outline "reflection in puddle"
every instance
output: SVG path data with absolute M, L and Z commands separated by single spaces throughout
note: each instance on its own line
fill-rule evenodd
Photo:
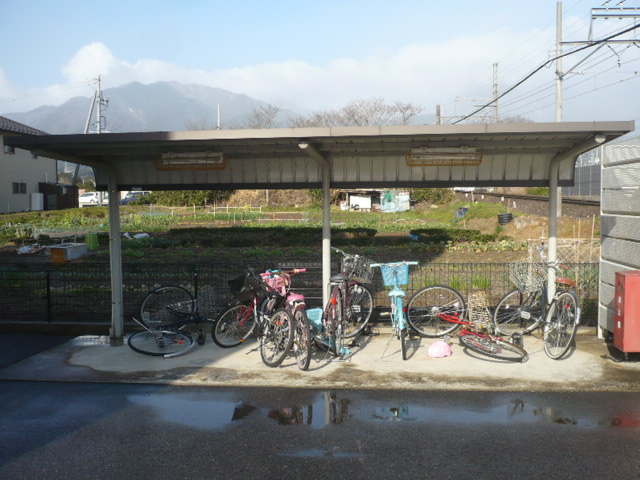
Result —
M 195 394 L 169 393 L 130 396 L 129 400 L 134 404 L 152 408 L 167 421 L 201 429 L 221 429 L 237 421 L 247 421 L 265 417 L 283 426 L 305 425 L 315 429 L 323 428 L 329 425 L 350 422 L 420 422 L 424 423 L 481 424 L 493 423 L 503 424 L 544 422 L 592 428 L 610 426 L 640 428 L 640 416 L 634 413 L 621 413 L 612 418 L 603 419 L 565 411 L 554 406 L 532 404 L 524 398 L 514 398 L 507 401 L 506 409 L 504 398 L 489 405 L 477 405 L 472 402 L 462 406 L 449 403 L 432 405 L 427 403 L 411 403 L 390 405 L 384 402 L 364 399 L 360 397 L 355 401 L 346 393 L 325 392 L 318 395 L 312 403 L 305 405 L 286 405 L 275 408 L 261 408 L 245 402 L 230 399 L 228 394 L 199 396 Z M 304 453 L 309 456 L 325 456 L 330 455 L 325 451 Z

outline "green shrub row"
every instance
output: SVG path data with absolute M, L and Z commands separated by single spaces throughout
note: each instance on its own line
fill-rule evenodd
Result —
M 495 241 L 500 235 L 496 233 L 488 234 L 484 234 L 477 230 L 437 228 L 413 229 L 410 232 L 412 239 L 422 243 L 452 243 L 473 242 L 486 243 Z

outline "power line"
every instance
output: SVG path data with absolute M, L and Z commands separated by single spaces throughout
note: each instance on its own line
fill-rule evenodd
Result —
M 11 103 L 30 99 L 35 98 L 40 96 L 51 95 L 60 92 L 74 89 L 83 86 L 90 85 L 94 80 L 86 80 L 78 83 L 63 85 L 55 87 L 51 87 L 46 89 L 12 98 L 4 98 L 0 99 L 0 103 Z
M 633 26 L 618 32 L 600 40 L 594 41 L 588 44 L 570 51 L 554 57 L 548 60 L 539 66 L 514 85 L 492 100 L 471 113 L 452 123 L 457 124 L 475 115 L 486 108 L 490 106 L 522 84 L 545 67 L 551 64 L 557 60 L 604 43 L 612 39 L 634 30 L 640 28 L 640 25 L 633 25 Z

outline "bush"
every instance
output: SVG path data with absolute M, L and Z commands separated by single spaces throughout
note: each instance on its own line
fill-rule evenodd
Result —
M 480 243 L 493 242 L 498 238 L 498 234 L 484 234 L 477 230 L 450 229 L 444 228 L 429 228 L 425 229 L 410 230 L 410 235 L 417 241 L 425 243 L 457 243 L 476 242 Z
M 183 190 L 181 191 L 156 191 L 140 199 L 140 203 L 150 204 L 148 203 L 170 206 L 191 206 L 195 205 L 200 206 L 219 201 L 227 200 L 233 192 L 232 190 Z
M 413 189 L 411 193 L 412 200 L 416 203 L 426 202 L 438 205 L 445 205 L 456 199 L 455 194 L 451 189 L 439 188 L 427 188 L 423 189 Z

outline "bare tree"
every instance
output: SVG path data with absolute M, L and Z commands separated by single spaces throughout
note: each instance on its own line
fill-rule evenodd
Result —
M 519 115 L 514 115 L 516 116 L 511 116 L 500 119 L 499 123 L 533 123 L 533 120 L 531 120 L 525 117 L 523 117 Z
M 196 130 L 211 130 L 216 128 L 213 126 L 205 120 L 204 119 L 202 120 L 192 120 L 188 121 L 186 126 L 187 130 L 195 131 Z
M 410 103 L 404 103 L 397 101 L 389 105 L 381 98 L 373 98 L 371 99 L 354 101 L 337 110 L 329 110 L 313 113 L 309 116 L 296 118 L 291 121 L 291 127 L 305 127 L 324 126 L 328 127 L 341 126 L 374 126 L 397 125 L 407 125 L 415 115 L 424 109 Z
M 233 128 L 265 129 L 275 128 L 277 117 L 281 110 L 278 106 L 270 104 L 265 105 L 254 108 L 251 114 L 242 122 Z

